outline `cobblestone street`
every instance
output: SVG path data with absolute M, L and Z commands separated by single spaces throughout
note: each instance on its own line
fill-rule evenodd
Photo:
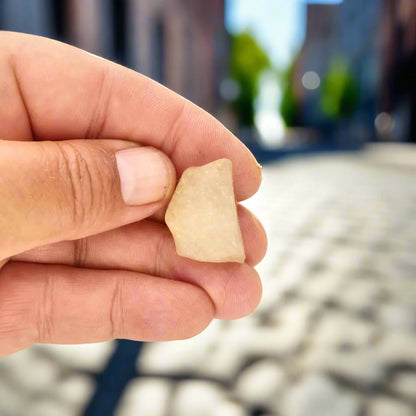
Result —
M 379 146 L 361 153 L 321 155 L 287 159 L 267 165 L 264 169 L 264 180 L 260 192 L 245 204 L 263 220 L 269 239 L 268 255 L 258 268 L 264 287 L 262 303 L 250 317 L 235 321 L 215 321 L 200 336 L 184 341 L 145 344 L 136 363 L 136 377 L 131 379 L 121 397 L 116 412 L 118 416 L 416 416 L 416 151 Z M 0 360 L 0 416 L 79 416 L 94 394 L 96 377 L 105 367 L 115 348 L 115 342 L 80 346 L 49 346 L 39 345 Z

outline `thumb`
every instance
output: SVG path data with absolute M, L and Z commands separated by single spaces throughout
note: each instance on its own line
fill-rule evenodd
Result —
M 163 152 L 151 147 L 140 147 L 131 142 L 116 140 L 77 140 L 46 142 L 21 142 L 0 140 L 0 260 L 30 249 L 62 240 L 70 240 L 82 238 L 137 221 L 154 213 L 164 205 L 172 192 L 175 182 L 175 169 L 169 158 Z

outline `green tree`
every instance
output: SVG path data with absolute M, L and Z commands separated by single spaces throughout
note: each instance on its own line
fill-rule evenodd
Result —
M 270 59 L 264 50 L 249 32 L 244 32 L 231 36 L 230 75 L 238 83 L 240 90 L 238 97 L 231 103 L 238 117 L 240 124 L 250 127 L 254 125 L 254 102 L 258 92 L 258 82 L 262 71 L 271 67 Z
M 293 76 L 296 59 L 292 62 L 289 66 L 285 72 L 281 76 L 281 82 L 283 91 L 282 95 L 282 99 L 280 105 L 280 112 L 283 119 L 287 127 L 295 127 L 301 125 L 300 114 L 300 105 L 295 95 L 293 84 Z
M 321 108 L 325 116 L 335 120 L 340 119 L 347 118 L 353 115 L 359 102 L 359 90 L 357 81 L 349 69 L 347 62 L 343 59 L 339 57 L 335 57 L 331 62 L 326 76 L 323 81 L 322 85 Z

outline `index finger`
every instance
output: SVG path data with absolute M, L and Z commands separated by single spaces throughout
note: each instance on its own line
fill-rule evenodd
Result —
M 261 182 L 261 169 L 248 149 L 218 121 L 206 112 L 177 94 L 146 77 L 134 71 L 62 43 L 39 37 L 14 33 L 1 33 L 0 41 L 6 48 L 0 48 L 8 57 L 23 105 L 27 113 L 33 139 L 41 140 L 90 139 L 118 139 L 129 140 L 161 149 L 172 159 L 179 176 L 188 166 L 201 165 L 222 157 L 232 159 L 235 191 L 238 200 L 246 199 L 256 192 Z

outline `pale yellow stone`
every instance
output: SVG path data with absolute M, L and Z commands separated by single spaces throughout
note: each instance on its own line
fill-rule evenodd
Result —
M 177 253 L 182 256 L 201 261 L 210 262 L 244 262 L 245 256 L 243 242 L 238 220 L 232 178 L 232 162 L 227 159 L 220 159 L 203 166 L 188 168 L 183 174 L 176 188 L 165 215 L 165 220 L 174 238 Z

